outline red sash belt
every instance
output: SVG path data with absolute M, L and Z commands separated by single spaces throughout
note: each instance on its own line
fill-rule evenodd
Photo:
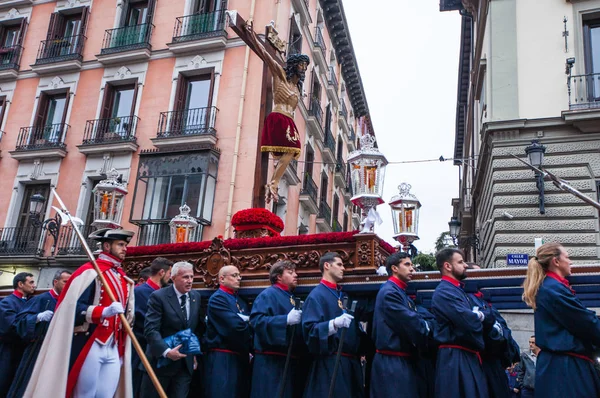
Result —
M 594 360 L 589 357 L 585 355 L 571 352 L 566 352 L 563 354 L 577 358 L 582 359 L 586 361 L 592 363 L 590 364 L 595 365 Z
M 481 364 L 482 364 L 482 360 L 481 356 L 479 352 L 465 347 L 464 346 L 447 344 L 448 345 L 440 345 L 439 348 L 442 349 L 442 348 L 457 349 L 462 350 L 476 355 L 480 363 Z
M 286 353 L 267 351 L 255 351 L 255 354 L 260 355 L 267 355 L 274 356 L 287 357 L 287 355 Z M 293 355 L 289 356 L 293 359 L 297 359 L 298 357 Z
M 382 355 L 394 356 L 401 357 L 410 357 L 413 356 L 409 353 L 397 351 L 383 350 L 376 350 L 376 352 Z
M 238 355 L 242 355 L 241 353 L 229 350 L 223 349 L 213 348 L 208 350 L 214 352 L 219 352 L 231 354 Z
M 357 359 L 359 358 L 355 355 L 343 352 L 342 351 L 341 356 L 342 356 L 353 359 Z M 333 355 L 337 355 L 337 353 L 333 353 L 335 354 L 331 354 Z

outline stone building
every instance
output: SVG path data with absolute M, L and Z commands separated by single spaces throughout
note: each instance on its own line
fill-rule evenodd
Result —
M 462 19 L 456 114 L 454 162 L 460 169 L 460 196 L 453 201 L 455 214 L 461 224 L 459 243 L 467 251 L 469 259 L 487 267 L 506 267 L 508 254 L 534 254 L 534 239 L 562 242 L 569 251 L 573 262 L 582 264 L 597 263 L 600 251 L 598 210 L 569 193 L 561 191 L 548 181 L 543 184 L 544 196 L 542 209 L 535 174 L 512 155 L 527 159 L 525 150 L 535 139 L 546 148 L 542 166 L 591 198 L 597 200 L 600 177 L 600 43 L 600 0 L 576 1 L 552 0 L 543 2 L 508 0 L 440 0 L 441 11 L 460 12 Z
M 133 244 L 151 245 L 169 242 L 168 224 L 185 202 L 200 223 L 194 240 L 209 240 L 218 235 L 231 236 L 230 219 L 237 210 L 264 206 L 264 186 L 273 171 L 273 161 L 259 152 L 261 124 L 272 105 L 263 62 L 229 29 L 225 10 L 237 10 L 264 39 L 269 24 L 284 42 L 281 58 L 298 51 L 312 58 L 304 84 L 304 95 L 294 115 L 303 142 L 301 158 L 287 172 L 279 187 L 282 198 L 272 209 L 285 221 L 285 235 L 356 229 L 359 215 L 353 212 L 346 160 L 347 154 L 357 147 L 360 134 L 374 134 L 368 107 L 341 0 L 168 0 L 0 0 L 0 180 L 4 189 L 0 190 L 0 272 L 0 287 L 9 285 L 15 271 L 32 270 L 44 288 L 48 286 L 52 268 L 79 265 L 86 259 L 69 226 L 61 229 L 56 242 L 32 222 L 29 207 L 31 197 L 39 193 L 46 199 L 39 222 L 54 215 L 51 187 L 55 187 L 70 210 L 85 222 L 84 233 L 92 231 L 92 189 L 114 167 L 129 189 L 121 225 L 137 232 Z

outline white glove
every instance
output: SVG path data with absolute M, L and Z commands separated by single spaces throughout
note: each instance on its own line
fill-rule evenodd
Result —
M 239 313 L 237 314 L 244 322 L 248 322 L 250 318 L 249 317 L 249 316 Z
M 41 322 L 48 322 L 52 319 L 53 315 L 53 311 L 49 310 L 47 310 L 38 314 L 37 313 L 36 323 Z
M 116 301 L 111 303 L 108 307 L 104 308 L 102 312 L 102 318 L 106 319 L 116 315 L 124 313 L 124 309 L 122 304 Z
M 287 319 L 287 325 L 292 325 L 299 324 L 301 321 L 302 311 L 294 308 L 293 307 L 289 313 L 288 312 Z
M 485 318 L 483 312 L 479 311 L 479 307 L 478 306 L 474 306 L 472 309 L 472 312 L 476 314 L 482 323 Z
M 333 325 L 336 329 L 343 328 L 349 328 L 351 323 L 354 318 L 352 315 L 345 313 L 338 317 L 333 320 Z
M 382 276 L 386 276 L 388 275 L 387 270 L 385 266 L 381 266 L 377 269 L 376 273 L 377 275 Z
M 499 335 L 501 335 L 503 334 L 503 330 L 501 325 L 497 320 L 493 326 L 493 328 L 497 331 Z

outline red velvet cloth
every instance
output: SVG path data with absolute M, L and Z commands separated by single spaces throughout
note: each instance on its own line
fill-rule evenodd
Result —
M 280 156 L 284 153 L 293 153 L 296 160 L 299 156 L 301 151 L 301 146 L 300 135 L 293 119 L 287 116 L 277 112 L 271 112 L 266 118 L 262 132 L 261 141 L 261 152 L 271 152 L 276 156 Z

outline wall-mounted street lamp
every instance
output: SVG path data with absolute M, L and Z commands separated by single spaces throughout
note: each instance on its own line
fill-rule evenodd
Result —
M 531 145 L 526 147 L 525 151 L 528 157 L 530 164 L 538 169 L 542 166 L 546 147 L 540 144 L 538 140 L 533 140 Z M 539 208 L 540 214 L 545 214 L 544 191 L 544 174 L 535 171 L 536 181 L 536 186 L 539 192 Z
M 53 253 L 56 246 L 61 223 L 62 221 L 59 213 L 55 213 L 55 217 L 44 220 L 40 220 L 47 199 L 40 193 L 36 193 L 30 197 L 29 212 L 29 219 L 32 226 L 36 228 L 46 229 L 53 239 L 52 252 Z
M 479 250 L 479 238 L 476 233 L 471 236 L 464 236 L 460 237 L 461 222 L 458 218 L 453 216 L 448 223 L 449 227 L 449 233 L 455 246 L 463 249 L 468 247 L 473 248 L 474 262 L 477 253 Z

